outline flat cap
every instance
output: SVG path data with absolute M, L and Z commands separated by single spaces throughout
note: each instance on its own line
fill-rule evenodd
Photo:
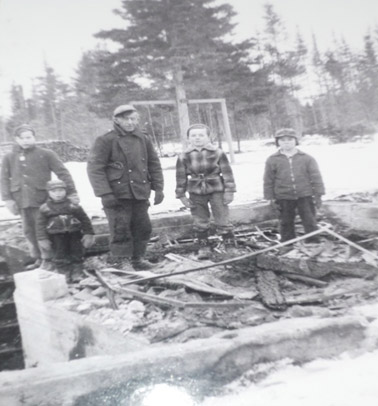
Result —
M 121 105 L 116 108 L 113 113 L 113 117 L 115 117 L 121 114 L 128 112 L 134 112 L 138 111 L 134 108 L 134 106 L 127 104 L 123 105 Z
M 18 137 L 22 132 L 30 131 L 31 132 L 35 135 L 35 131 L 33 127 L 28 124 L 23 124 L 14 129 L 14 136 Z

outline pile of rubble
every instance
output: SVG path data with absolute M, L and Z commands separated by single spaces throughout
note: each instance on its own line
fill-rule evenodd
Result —
M 147 271 L 134 272 L 117 270 L 107 265 L 106 255 L 88 258 L 86 266 L 86 277 L 77 284 L 70 286 L 72 296 L 71 309 L 86 315 L 87 318 L 127 335 L 135 335 L 146 343 L 167 342 L 184 342 L 197 338 L 207 338 L 220 331 L 258 325 L 282 318 L 315 315 L 322 317 L 345 313 L 350 306 L 375 300 L 378 295 L 377 261 L 378 253 L 375 248 L 377 237 L 366 238 L 358 244 L 339 235 L 329 227 L 323 228 L 318 243 L 308 243 L 301 241 L 286 246 L 278 244 L 278 231 L 270 227 L 237 231 L 237 247 L 229 247 L 225 252 L 218 248 L 217 237 L 213 238 L 213 257 L 208 261 L 197 261 L 195 255 L 196 241 L 188 239 L 166 243 L 163 248 L 159 242 L 151 245 L 150 252 L 154 252 L 154 244 L 158 245 L 155 251 L 164 252 L 164 258 L 160 258 L 153 272 Z

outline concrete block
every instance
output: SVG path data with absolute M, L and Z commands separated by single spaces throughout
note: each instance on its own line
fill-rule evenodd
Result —
M 50 300 L 57 299 L 68 295 L 68 288 L 65 276 L 63 275 L 43 270 L 39 269 L 31 271 L 16 273 L 14 276 L 15 283 L 18 294 L 27 298 L 35 298 L 35 297 L 44 302 Z

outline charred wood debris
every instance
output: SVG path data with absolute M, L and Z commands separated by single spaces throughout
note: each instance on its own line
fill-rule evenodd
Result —
M 211 260 L 201 261 L 196 260 L 197 241 L 191 237 L 174 240 L 152 239 L 148 252 L 149 258 L 157 266 L 151 271 L 123 271 L 112 268 L 107 264 L 107 253 L 86 258 L 85 276 L 80 282 L 70 285 L 71 299 L 71 309 L 85 315 L 88 319 L 104 325 L 125 335 L 136 336 L 145 343 L 170 342 L 184 342 L 196 338 L 206 338 L 220 331 L 257 325 L 283 318 L 312 316 L 327 317 L 346 313 L 351 306 L 377 300 L 378 235 L 354 234 L 323 222 L 314 234 L 317 242 L 308 242 L 301 225 L 297 224 L 298 239 L 280 244 L 277 223 L 272 221 L 255 226 L 236 228 L 236 244 L 225 248 L 219 236 L 211 236 L 212 254 Z

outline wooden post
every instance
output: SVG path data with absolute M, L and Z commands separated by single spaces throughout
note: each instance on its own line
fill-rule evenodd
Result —
M 230 126 L 225 98 L 220 100 L 221 103 L 224 128 L 226 140 L 228 144 L 229 148 L 230 160 L 231 163 L 235 163 L 234 151 L 233 148 L 231 131 Z
M 186 97 L 186 94 L 183 82 L 183 74 L 181 68 L 177 67 L 174 72 L 174 79 L 176 94 L 176 101 L 178 114 L 180 131 L 181 141 L 184 149 L 186 147 L 187 141 L 186 132 L 190 124 L 189 117 L 188 105 L 188 101 Z

